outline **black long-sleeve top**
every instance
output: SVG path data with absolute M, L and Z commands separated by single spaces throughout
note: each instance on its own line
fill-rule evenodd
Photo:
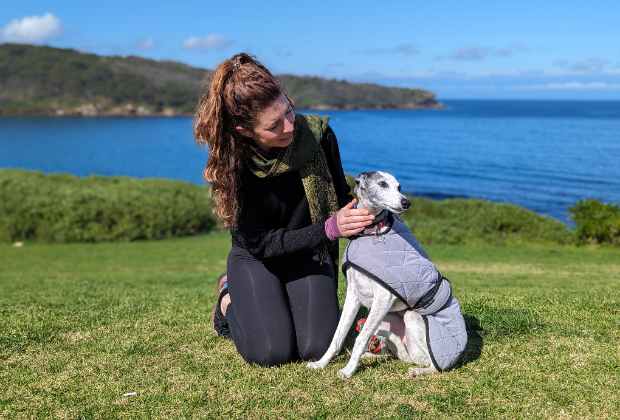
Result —
M 240 192 L 241 209 L 236 228 L 231 229 L 232 244 L 246 249 L 257 258 L 262 259 L 283 256 L 297 256 L 315 254 L 319 245 L 324 241 L 328 241 L 324 228 L 324 220 L 312 223 L 308 204 L 299 171 L 291 171 L 281 175 L 265 178 L 258 178 L 246 169 L 242 174 L 242 182 Z M 336 136 L 329 126 L 320 141 L 333 181 L 340 209 L 353 198 L 342 168 Z

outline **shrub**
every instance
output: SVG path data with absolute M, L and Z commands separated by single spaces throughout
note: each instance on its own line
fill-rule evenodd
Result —
M 410 209 L 402 215 L 404 221 L 411 228 L 422 243 L 451 244 L 459 244 L 479 242 L 494 243 L 501 243 L 509 241 L 546 242 L 565 244 L 574 243 L 574 235 L 566 225 L 554 219 L 540 215 L 519 206 L 474 199 L 457 199 L 433 200 L 426 198 L 408 196 L 412 203 Z M 352 189 L 355 181 L 352 176 L 347 176 L 347 181 Z
M 165 238 L 208 232 L 217 225 L 212 212 L 207 187 L 169 180 L 95 176 L 83 178 L 62 174 L 46 175 L 36 172 L 12 170 L 0 170 L 0 241 L 35 240 L 50 242 L 90 242 Z M 411 196 L 412 206 L 402 217 L 423 243 L 458 244 L 479 242 L 498 243 L 509 241 L 572 243 L 575 235 L 562 223 L 514 205 L 467 199 L 434 200 Z M 581 241 L 620 242 L 620 219 L 618 207 L 599 204 L 579 205 L 570 210 L 578 208 L 576 220 Z
M 576 235 L 578 243 L 582 244 L 589 243 L 607 243 L 615 245 L 620 245 L 620 207 L 616 205 L 606 204 L 596 200 L 589 199 L 580 201 L 570 209 L 571 216 L 576 225 Z
M 174 236 L 190 235 L 210 231 L 215 225 L 207 188 L 182 182 L 159 179 L 137 179 L 126 177 L 105 177 L 95 176 L 83 178 L 62 174 L 46 175 L 36 172 L 9 170 L 0 170 L 0 241 L 33 240 L 48 242 L 89 242 L 148 239 L 157 239 Z
M 474 242 L 498 243 L 509 242 L 541 242 L 567 244 L 574 242 L 573 234 L 566 225 L 561 222 L 515 205 L 472 199 L 456 199 L 436 200 L 416 197 L 411 199 L 412 203 L 411 208 L 404 214 L 403 218 L 414 231 L 421 241 L 428 243 L 460 244 Z

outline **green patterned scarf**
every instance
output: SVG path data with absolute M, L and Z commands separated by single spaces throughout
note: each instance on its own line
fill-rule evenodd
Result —
M 247 163 L 249 169 L 256 176 L 262 178 L 280 175 L 287 172 L 295 170 L 299 171 L 307 200 L 309 204 L 311 219 L 313 223 L 324 220 L 338 210 L 338 203 L 335 190 L 323 150 L 320 145 L 320 141 L 327 127 L 328 118 L 311 115 L 304 116 L 297 114 L 295 120 L 294 140 L 289 146 L 273 153 L 265 153 L 254 145 L 250 146 L 253 152 L 251 158 Z M 320 252 L 321 264 L 329 257 L 335 258 L 338 250 L 337 241 L 328 241 L 321 246 Z

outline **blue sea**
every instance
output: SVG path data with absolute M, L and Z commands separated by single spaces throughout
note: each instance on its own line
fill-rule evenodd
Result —
M 620 203 L 620 101 L 537 101 L 445 100 L 445 110 L 389 110 L 320 112 L 330 116 L 330 123 L 338 138 L 344 169 L 350 174 L 371 170 L 384 170 L 392 173 L 400 180 L 404 191 L 434 198 L 471 197 L 518 204 L 539 213 L 570 223 L 568 209 L 580 199 L 595 198 L 605 202 Z M 0 167 L 32 169 L 47 172 L 65 172 L 83 176 L 94 174 L 173 178 L 199 184 L 208 152 L 193 143 L 191 118 L 0 118 Z

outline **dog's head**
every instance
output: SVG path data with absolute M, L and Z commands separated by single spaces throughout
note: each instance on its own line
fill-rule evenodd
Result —
M 407 210 L 410 206 L 410 202 L 400 191 L 400 183 L 390 174 L 379 170 L 374 172 L 363 172 L 355 178 L 356 185 L 354 190 L 359 202 L 360 207 L 377 210 L 381 210 L 385 209 L 393 213 L 400 214 Z

